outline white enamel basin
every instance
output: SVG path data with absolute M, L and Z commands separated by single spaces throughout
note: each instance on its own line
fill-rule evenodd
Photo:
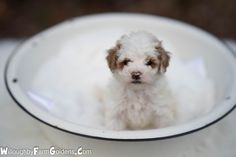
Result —
M 166 18 L 161 17 L 137 14 L 101 14 L 76 18 L 57 25 L 43 32 L 36 35 L 25 42 L 16 49 L 10 58 L 7 65 L 5 73 L 5 79 L 6 85 L 10 94 L 17 104 L 36 119 L 57 129 L 65 131 L 65 134 L 72 133 L 79 136 L 92 137 L 99 139 L 106 139 L 126 141 L 144 141 L 155 140 L 174 137 L 187 134 L 201 129 L 214 123 L 226 115 L 235 107 L 236 99 L 236 61 L 235 57 L 229 49 L 219 40 L 210 34 L 193 26 L 180 22 Z M 201 57 L 206 64 L 206 69 L 209 76 L 213 81 L 215 85 L 216 101 L 214 109 L 206 115 L 198 118 L 190 122 L 175 126 L 159 129 L 132 131 L 113 131 L 85 126 L 74 123 L 60 117 L 55 116 L 50 109 L 45 109 L 29 97 L 28 93 L 31 88 L 32 81 L 39 68 L 49 60 L 56 56 L 63 44 L 71 39 L 81 35 L 92 34 L 98 31 L 104 32 L 100 38 L 107 38 L 113 41 L 107 41 L 108 45 L 107 48 L 123 33 L 137 30 L 146 30 L 158 35 L 159 38 L 165 41 L 167 47 L 177 53 L 182 60 L 190 60 L 197 57 Z M 91 43 L 91 47 L 95 44 Z

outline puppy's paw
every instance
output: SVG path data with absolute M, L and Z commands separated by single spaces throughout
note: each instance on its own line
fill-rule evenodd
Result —
M 106 121 L 106 128 L 110 130 L 117 130 L 117 131 L 126 129 L 126 127 L 125 123 L 120 120 L 116 119 L 110 120 L 112 119 Z

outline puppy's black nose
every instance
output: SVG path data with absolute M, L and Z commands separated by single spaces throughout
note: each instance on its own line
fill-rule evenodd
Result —
M 137 72 L 133 72 L 131 73 L 132 79 L 137 80 L 139 80 L 142 73 L 138 71 Z

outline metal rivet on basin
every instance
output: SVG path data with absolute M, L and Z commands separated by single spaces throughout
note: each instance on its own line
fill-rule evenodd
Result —
M 15 77 L 12 81 L 13 83 L 17 83 L 18 81 L 17 77 L 16 79 Z

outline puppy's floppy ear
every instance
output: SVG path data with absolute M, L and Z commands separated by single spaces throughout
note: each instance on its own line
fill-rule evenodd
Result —
M 121 48 L 121 43 L 120 45 L 119 40 L 116 44 L 116 46 L 108 50 L 108 54 L 106 58 L 107 62 L 109 67 L 112 72 L 117 68 L 117 62 L 118 58 L 117 53 L 120 48 Z
M 158 55 L 157 57 L 159 61 L 158 66 L 158 72 L 162 73 L 165 72 L 166 72 L 166 70 L 169 65 L 170 58 L 169 54 L 171 54 L 163 48 L 161 44 L 157 44 L 159 45 L 155 47 L 156 51 L 157 49 Z

